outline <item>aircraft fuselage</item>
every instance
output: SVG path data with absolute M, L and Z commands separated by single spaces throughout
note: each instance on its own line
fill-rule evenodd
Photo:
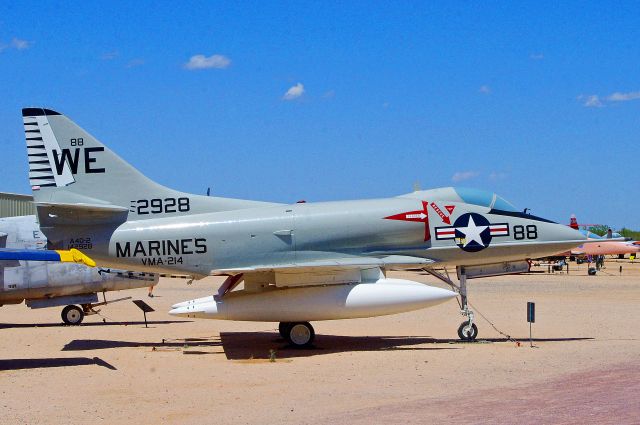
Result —
M 550 255 L 576 246 L 577 232 L 567 227 L 528 215 L 495 210 L 472 204 L 414 198 L 399 197 L 386 199 L 278 205 L 229 211 L 136 220 L 132 219 L 116 226 L 64 226 L 47 233 L 58 249 L 80 248 L 104 266 L 199 275 L 208 275 L 211 270 L 238 269 L 263 265 L 283 265 L 329 260 L 339 253 L 345 256 L 378 256 L 403 255 L 429 259 L 448 265 L 476 265 Z M 58 231 L 66 236 L 59 239 L 54 236 Z

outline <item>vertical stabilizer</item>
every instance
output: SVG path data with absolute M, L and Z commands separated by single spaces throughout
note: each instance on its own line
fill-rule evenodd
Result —
M 120 207 L 129 211 L 129 219 L 156 218 L 173 213 L 190 214 L 239 209 L 270 205 L 262 202 L 200 196 L 173 190 L 156 183 L 145 176 L 64 115 L 50 109 L 36 108 L 26 108 L 22 110 L 29 165 L 29 179 L 36 203 Z

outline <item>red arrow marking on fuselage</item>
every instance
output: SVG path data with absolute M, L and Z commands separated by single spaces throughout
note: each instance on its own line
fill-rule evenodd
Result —
M 422 210 L 412 211 L 402 213 L 386 217 L 383 219 L 397 220 L 404 221 L 421 222 L 425 224 L 425 228 L 424 241 L 429 241 L 431 238 L 428 215 L 428 202 L 422 201 L 423 208 Z
M 451 224 L 450 219 L 449 217 L 445 215 L 439 207 L 433 202 L 430 205 L 438 215 L 439 215 L 443 222 L 449 225 Z

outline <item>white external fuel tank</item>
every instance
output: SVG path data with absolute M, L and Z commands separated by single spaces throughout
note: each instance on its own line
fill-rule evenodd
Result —
M 262 321 L 285 322 L 312 321 L 370 317 L 406 312 L 437 305 L 456 296 L 455 292 L 445 289 L 429 286 L 410 280 L 381 278 L 375 282 L 367 283 L 289 288 L 284 289 L 274 288 L 259 293 L 241 291 L 228 293 L 223 299 L 218 301 L 211 296 L 175 304 L 169 314 L 186 317 L 244 321 Z

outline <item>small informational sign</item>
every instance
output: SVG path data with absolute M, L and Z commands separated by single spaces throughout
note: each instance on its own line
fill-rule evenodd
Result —
M 141 300 L 133 300 L 133 303 L 137 305 L 142 311 L 146 313 L 149 312 L 154 312 L 155 310 L 150 306 L 148 304 Z
M 527 305 L 527 322 L 531 323 L 535 323 L 535 303 L 533 302 L 528 302 Z
M 155 311 L 153 308 L 143 301 L 141 300 L 133 300 L 133 302 L 136 306 L 142 310 L 144 315 L 145 327 L 148 327 L 146 313 L 151 312 Z
M 533 302 L 527 302 L 527 320 L 529 324 L 530 332 L 530 346 L 533 347 L 532 336 L 532 325 L 535 321 L 535 303 Z

